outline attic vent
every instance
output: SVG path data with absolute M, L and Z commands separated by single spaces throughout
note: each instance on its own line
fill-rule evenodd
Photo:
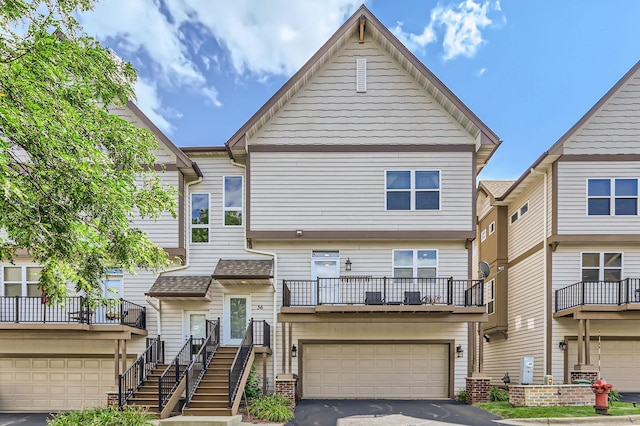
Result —
M 366 80 L 367 73 L 366 72 L 366 58 L 357 58 L 356 85 L 356 92 L 363 93 L 367 91 Z

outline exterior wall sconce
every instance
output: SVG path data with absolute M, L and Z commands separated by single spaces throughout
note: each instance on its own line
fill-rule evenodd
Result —
M 456 356 L 459 358 L 463 357 L 464 351 L 462 347 L 462 345 L 457 345 L 456 350 Z
M 351 271 L 352 269 L 352 263 L 348 257 L 345 263 L 345 270 L 347 271 Z
M 301 237 L 303 235 L 303 231 L 301 230 L 296 230 L 296 237 Z
M 291 352 L 291 357 L 293 358 L 297 357 L 297 349 L 296 345 L 292 345 Z
M 567 343 L 563 340 L 561 340 L 558 345 L 559 349 L 563 350 L 562 351 L 566 350 L 567 346 Z

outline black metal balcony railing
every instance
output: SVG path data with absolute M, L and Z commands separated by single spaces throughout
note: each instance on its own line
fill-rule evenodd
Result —
M 589 305 L 622 305 L 630 303 L 640 303 L 640 278 L 628 278 L 618 281 L 579 282 L 555 291 L 555 311 L 557 312 L 578 306 Z
M 88 299 L 81 296 L 67 297 L 57 304 L 51 303 L 47 298 L 39 297 L 31 297 L 15 296 L 13 297 L 0 297 L 0 323 L 63 324 L 125 325 L 141 329 L 146 329 L 146 308 L 123 299 L 110 299 L 106 301 L 105 305 L 95 306 Z
M 283 280 L 283 307 L 311 307 L 319 305 L 431 305 L 484 306 L 484 280 L 455 280 L 451 278 L 397 278 L 362 276 L 346 276 L 338 278 L 320 278 L 316 280 Z

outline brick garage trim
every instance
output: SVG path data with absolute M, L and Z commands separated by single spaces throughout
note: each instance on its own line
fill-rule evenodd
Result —
M 595 401 L 593 393 L 589 385 L 515 385 L 509 387 L 509 400 L 510 404 L 516 407 L 551 406 L 567 406 L 571 405 L 578 406 L 586 406 L 593 405 Z
M 276 378 L 275 383 L 275 393 L 284 397 L 290 400 L 293 405 L 297 404 L 296 403 L 296 388 L 297 378 L 289 379 L 291 378 L 283 379 Z
M 469 404 L 482 403 L 489 402 L 490 398 L 491 378 L 487 377 L 478 378 L 470 377 L 466 377 L 466 402 Z

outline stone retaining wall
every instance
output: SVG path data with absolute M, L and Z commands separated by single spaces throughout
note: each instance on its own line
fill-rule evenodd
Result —
M 595 396 L 589 385 L 513 385 L 509 387 L 509 403 L 516 407 L 551 406 L 586 405 L 595 405 Z

